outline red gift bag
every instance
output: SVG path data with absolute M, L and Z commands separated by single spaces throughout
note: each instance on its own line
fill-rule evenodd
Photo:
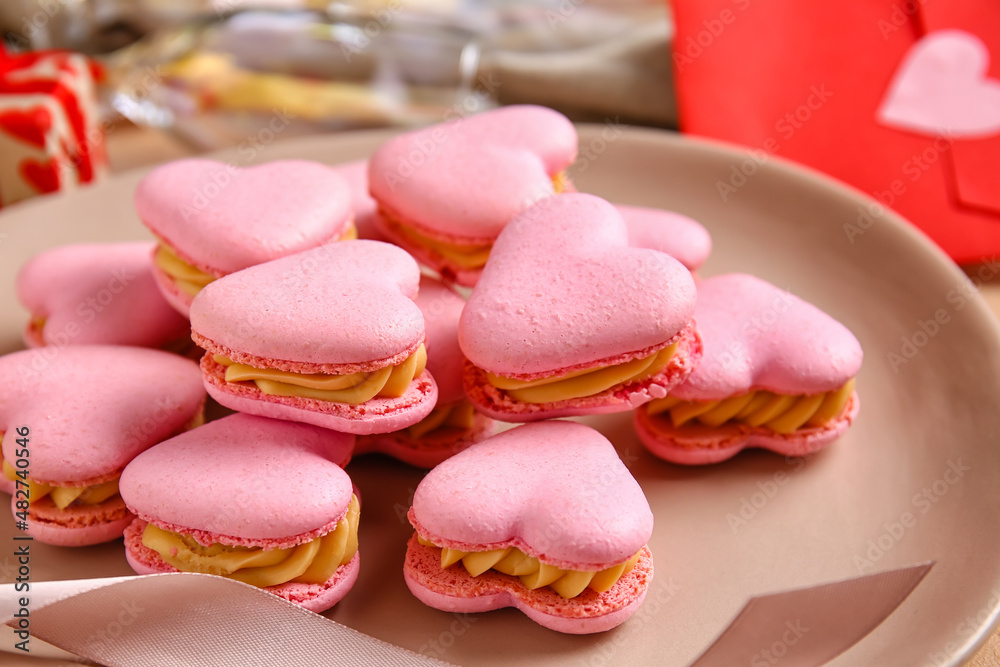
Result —
M 913 221 L 958 262 L 980 262 L 1000 251 L 1000 3 L 971 0 L 847 0 L 840 2 L 804 2 L 800 0 L 672 0 L 677 28 L 672 49 L 682 131 L 755 147 L 750 164 L 736 165 L 729 177 L 716 183 L 720 198 L 737 200 L 740 186 L 769 155 L 779 155 L 816 168 L 852 185 Z M 844 222 L 845 235 L 855 243 L 873 223 L 871 211 L 859 208 L 856 219 Z

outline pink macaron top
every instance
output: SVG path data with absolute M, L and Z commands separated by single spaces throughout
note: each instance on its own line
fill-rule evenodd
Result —
M 385 359 L 415 348 L 424 339 L 424 323 L 420 310 L 412 300 L 419 290 L 419 266 L 403 249 L 377 241 L 360 240 L 323 246 L 241 271 L 209 283 L 193 300 L 190 312 L 192 331 L 222 347 L 259 358 L 318 364 L 353 364 Z
M 486 439 L 440 464 L 426 475 L 416 489 L 410 514 L 411 521 L 418 532 L 438 545 L 480 551 L 512 544 L 550 564 L 569 569 L 602 569 L 631 557 L 651 536 L 654 519 L 644 494 L 607 439 L 592 428 L 576 423 L 556 420 L 525 425 Z
M 576 193 L 559 195 L 540 201 L 513 220 L 496 241 L 486 266 L 462 314 L 458 335 L 462 350 L 473 364 L 494 373 L 510 376 L 528 376 L 589 366 L 666 344 L 689 323 L 694 312 L 695 288 L 690 272 L 668 254 L 652 250 L 628 247 L 628 230 L 614 206 L 596 196 Z
M 403 134 L 388 141 L 376 151 L 369 162 L 369 185 L 372 195 L 386 211 L 399 221 L 439 236 L 485 243 L 495 238 L 511 218 L 531 202 L 553 193 L 552 177 L 567 168 L 576 157 L 577 135 L 572 123 L 558 112 L 543 107 L 514 105 Z
M 131 243 L 77 244 L 58 247 L 36 255 L 23 266 L 17 276 L 16 289 L 19 300 L 36 317 L 45 318 L 45 324 L 40 332 L 30 323 L 25 334 L 25 343 L 32 347 L 51 344 L 64 345 L 111 344 L 159 347 L 188 334 L 188 322 L 163 299 L 151 271 L 149 256 L 155 244 L 147 242 Z
M 343 178 L 327 166 L 303 160 L 275 161 L 252 167 L 240 167 L 207 159 L 193 158 L 171 162 L 153 170 L 140 183 L 135 194 L 135 206 L 141 221 L 173 249 L 180 258 L 201 270 L 218 277 L 258 264 L 305 250 L 336 239 L 346 231 L 352 218 L 350 192 Z
M 377 202 L 370 196 L 368 182 L 368 160 L 358 160 L 351 162 L 333 166 L 332 169 L 342 176 L 347 184 L 351 195 L 352 206 L 354 214 L 354 222 L 359 239 L 384 240 L 376 225 L 376 220 L 379 216 Z
M 657 209 L 616 204 L 616 208 L 622 216 L 628 228 L 629 244 L 635 247 L 648 248 L 667 253 L 679 261 L 691 271 L 698 269 L 707 259 L 711 251 L 712 245 L 710 234 L 700 223 L 688 217 L 675 212 Z
M 4 432 L 2 447 L 4 458 L 13 466 L 18 458 L 17 427 L 28 427 L 29 478 L 64 486 L 85 486 L 114 477 L 140 452 L 182 430 L 200 412 L 205 396 L 200 370 L 194 362 L 166 352 L 133 347 L 103 346 L 71 346 L 20 351 L 0 358 L 0 431 Z
M 428 276 L 422 276 L 416 302 L 424 316 L 426 332 L 427 367 L 437 382 L 439 394 L 438 402 L 442 404 L 455 402 L 465 397 L 462 380 L 464 358 L 458 343 L 458 324 L 465 302 L 457 293 L 439 281 Z
M 837 389 L 859 372 L 863 356 L 860 343 L 846 327 L 813 305 L 756 277 L 744 274 L 727 274 L 703 280 L 698 286 L 698 299 L 695 316 L 703 341 L 703 358 L 686 382 L 670 393 L 684 400 L 715 400 L 759 389 L 792 395 L 821 393 Z
M 136 457 L 123 472 L 118 488 L 126 504 L 138 517 L 167 529 L 255 540 L 278 540 L 301 536 L 324 528 L 345 516 L 352 494 L 352 482 L 341 467 L 349 461 L 355 437 L 310 425 L 237 413 L 172 438 Z

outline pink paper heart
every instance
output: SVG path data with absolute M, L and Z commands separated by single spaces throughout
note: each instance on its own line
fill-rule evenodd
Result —
M 901 64 L 877 113 L 878 120 L 885 125 L 922 134 L 970 138 L 991 136 L 1000 132 L 1000 80 L 987 77 L 990 59 L 988 47 L 976 36 L 962 30 L 943 30 L 929 33 L 912 47 Z

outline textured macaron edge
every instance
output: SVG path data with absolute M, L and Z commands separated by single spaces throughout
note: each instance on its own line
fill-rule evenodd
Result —
M 799 430 L 788 434 L 780 434 L 763 427 L 753 427 L 743 424 L 725 424 L 717 428 L 702 426 L 673 428 L 666 420 L 650 415 L 644 410 L 640 409 L 635 412 L 633 424 L 638 438 L 653 455 L 672 463 L 684 465 L 699 465 L 716 463 L 730 459 L 744 449 L 755 447 L 769 450 L 782 455 L 797 457 L 809 455 L 823 449 L 843 435 L 857 417 L 860 406 L 858 394 L 853 392 L 839 417 L 822 426 Z
M 693 371 L 702 355 L 702 343 L 693 321 L 665 344 L 655 349 L 661 349 L 676 342 L 678 346 L 667 366 L 659 373 L 646 380 L 617 386 L 591 396 L 548 403 L 534 404 L 515 401 L 488 382 L 485 371 L 467 360 L 465 364 L 463 381 L 468 398 L 480 411 L 489 416 L 503 421 L 518 422 L 534 421 L 558 417 L 611 413 L 632 410 L 653 399 L 665 397 L 671 389 L 682 383 Z M 630 353 L 619 361 L 611 360 L 610 365 L 648 356 L 653 352 Z M 551 374 L 564 374 L 579 368 L 561 369 Z M 584 368 L 593 367 L 599 364 L 587 364 Z
M 468 613 L 486 611 L 513 606 L 542 626 L 561 632 L 573 634 L 586 634 L 606 631 L 621 624 L 631 616 L 642 602 L 653 576 L 653 559 L 648 547 L 643 547 L 635 567 L 606 592 L 599 594 L 588 589 L 579 596 L 568 600 L 547 587 L 534 590 L 526 589 L 517 578 L 494 571 L 488 571 L 478 577 L 470 577 L 460 564 L 441 569 L 439 556 L 434 549 L 420 545 L 415 535 L 409 539 L 404 565 L 404 578 L 410 591 L 424 604 L 443 611 Z
M 28 528 L 23 532 L 40 542 L 56 546 L 89 546 L 114 540 L 122 536 L 124 530 L 134 518 L 119 496 L 97 505 L 89 506 L 73 506 L 53 512 L 51 517 L 43 518 L 39 513 L 39 508 L 33 505 L 28 510 Z M 11 514 L 18 512 L 16 505 L 18 499 L 15 494 L 11 500 Z
M 437 387 L 430 373 L 426 371 L 412 381 L 406 393 L 400 398 L 376 398 L 357 405 L 306 398 L 266 395 L 250 383 L 229 383 L 225 381 L 223 368 L 207 355 L 202 360 L 203 380 L 207 393 L 220 404 L 231 409 L 255 415 L 301 422 L 356 435 L 366 435 L 395 431 L 415 424 L 431 413 L 437 401 Z
M 473 416 L 473 426 L 458 437 L 423 437 L 415 440 L 403 430 L 389 433 L 359 437 L 354 451 L 355 456 L 373 453 L 380 453 L 418 468 L 430 469 L 454 455 L 494 434 L 499 426 L 495 420 L 476 411 Z
M 351 561 L 338 567 L 333 576 L 322 584 L 309 584 L 289 582 L 261 589 L 317 613 L 327 610 L 341 600 L 353 586 L 357 579 L 360 567 L 360 553 L 356 553 Z M 127 562 L 138 575 L 180 572 L 162 560 L 157 553 L 142 544 L 141 539 L 146 523 L 140 519 L 135 519 L 124 531 L 125 554 Z

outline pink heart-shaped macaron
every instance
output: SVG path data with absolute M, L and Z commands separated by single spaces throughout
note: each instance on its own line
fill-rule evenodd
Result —
M 671 390 L 670 395 L 683 401 L 715 401 L 760 390 L 794 396 L 815 395 L 838 390 L 858 374 L 864 356 L 858 340 L 845 326 L 811 304 L 752 275 L 728 274 L 700 281 L 695 315 L 703 343 L 703 360 L 684 383 Z M 783 435 L 767 429 L 728 421 L 717 428 L 692 423 L 674 429 L 667 418 L 655 422 L 642 408 L 636 412 L 636 426 L 648 447 L 659 456 L 678 463 L 707 463 L 727 459 L 746 447 L 757 445 L 788 455 L 803 455 L 824 446 L 844 432 L 857 413 L 858 401 L 854 394 L 839 417 L 824 425 L 799 429 Z
M 0 356 L 0 429 L 3 433 L 3 458 L 17 470 L 26 469 L 28 479 L 53 486 L 82 488 L 113 480 L 137 454 L 191 425 L 200 415 L 205 395 L 197 365 L 186 359 L 165 352 L 125 346 L 54 346 Z M 106 508 L 103 504 L 80 508 L 70 505 L 64 523 L 51 506 L 36 510 L 48 512 L 46 521 L 28 521 L 30 533 L 45 542 L 68 545 L 92 544 L 118 537 L 131 518 L 123 506 Z M 18 441 L 18 429 L 27 429 L 26 445 Z M 122 516 L 104 516 L 113 510 Z
M 471 399 L 489 415 L 510 421 L 631 409 L 650 399 L 662 396 L 689 372 L 699 353 L 692 323 L 696 290 L 690 272 L 666 253 L 629 246 L 628 232 L 621 216 L 612 205 L 594 195 L 562 194 L 540 201 L 513 221 L 502 233 L 460 319 L 459 338 L 463 353 L 476 368 L 496 375 L 529 380 L 622 363 L 652 354 L 672 341 L 680 343 L 671 365 L 650 383 L 590 396 L 565 405 L 536 404 L 528 408 L 510 404 L 502 397 L 476 391 L 484 378 L 466 377 L 466 387 Z
M 271 368 L 296 373 L 341 375 L 372 371 L 399 363 L 415 353 L 424 340 L 424 319 L 414 300 L 419 286 L 419 266 L 401 249 L 385 243 L 361 240 L 327 245 L 237 272 L 209 284 L 194 299 L 191 310 L 192 337 L 207 352 L 202 363 L 207 389 L 216 400 L 230 408 L 269 417 L 295 420 L 357 434 L 383 433 L 414 424 L 430 412 L 437 397 L 437 388 L 429 372 L 414 379 L 405 395 L 399 398 L 375 398 L 357 405 L 299 397 L 266 395 L 247 382 L 228 383 L 224 378 L 225 369 L 212 361 L 213 354 L 222 354 L 234 361 L 260 369 Z
M 415 232 L 435 242 L 465 246 L 489 246 L 512 218 L 536 200 L 556 193 L 555 179 L 575 160 L 578 138 L 572 123 L 558 112 L 539 106 L 511 106 L 478 115 L 454 120 L 398 136 L 379 148 L 369 162 L 369 187 L 383 214 L 378 220 L 384 234 L 410 251 L 417 259 L 460 285 L 474 286 L 482 265 L 462 266 L 427 243 L 415 240 L 409 232 Z
M 342 177 L 327 166 L 303 160 L 276 161 L 250 167 L 242 167 L 206 159 L 195 158 L 171 162 L 152 171 L 140 182 L 135 194 L 135 206 L 140 219 L 181 261 L 210 276 L 220 277 L 251 266 L 303 251 L 340 238 L 351 229 L 351 193 Z M 168 300 L 186 314 L 192 296 L 178 289 L 163 270 L 157 267 L 157 276 Z
M 154 244 L 145 242 L 105 244 L 79 244 L 57 247 L 33 257 L 18 273 L 16 287 L 19 299 L 33 316 L 23 336 L 28 346 L 59 345 L 111 344 L 160 347 L 189 335 L 189 323 L 163 299 L 154 279 L 149 260 Z
M 419 483 L 408 517 L 418 534 L 437 545 L 469 552 L 515 547 L 549 565 L 566 570 L 598 571 L 625 561 L 642 549 L 652 534 L 653 517 L 644 494 L 607 439 L 588 427 L 567 421 L 551 421 L 521 426 L 479 443 L 438 465 Z M 564 601 L 550 591 L 521 588 L 515 578 L 493 572 L 473 578 L 452 568 L 441 568 L 440 560 L 420 556 L 426 551 L 411 541 L 404 572 L 412 592 L 431 606 L 458 611 L 481 611 L 514 605 L 545 626 L 565 632 L 596 632 L 620 623 L 637 606 L 646 590 L 611 590 L 601 595 L 588 590 L 579 596 Z

